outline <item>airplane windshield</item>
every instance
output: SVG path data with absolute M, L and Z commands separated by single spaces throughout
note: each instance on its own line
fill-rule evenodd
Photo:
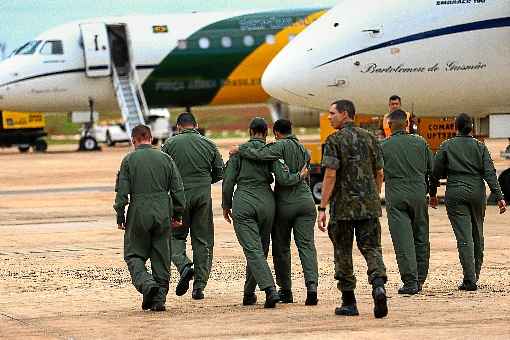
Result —
M 14 54 L 17 55 L 29 55 L 34 54 L 38 46 L 40 45 L 41 41 L 39 40 L 35 41 L 31 41 L 25 44 L 16 50 Z

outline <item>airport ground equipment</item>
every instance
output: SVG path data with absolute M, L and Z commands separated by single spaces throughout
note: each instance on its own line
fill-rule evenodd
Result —
M 47 149 L 47 143 L 43 138 L 48 134 L 44 131 L 45 125 L 44 115 L 41 113 L 18 112 L 0 111 L 0 147 L 8 147 L 17 146 L 20 152 L 27 152 L 31 146 L 34 152 L 45 152 Z

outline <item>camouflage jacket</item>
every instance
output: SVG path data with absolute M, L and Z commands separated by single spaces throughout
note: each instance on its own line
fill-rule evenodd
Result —
M 360 220 L 380 217 L 382 213 L 380 199 L 375 179 L 375 175 L 378 170 L 382 169 L 384 164 L 382 151 L 380 145 L 375 136 L 366 130 L 356 127 L 351 123 L 347 123 L 339 130 L 327 138 L 324 149 L 322 166 L 336 170 L 336 181 L 331 200 L 330 213 L 333 218 L 340 220 Z

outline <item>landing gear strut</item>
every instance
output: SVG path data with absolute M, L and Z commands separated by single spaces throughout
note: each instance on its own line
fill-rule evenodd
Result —
M 84 124 L 84 129 L 81 136 L 79 143 L 79 151 L 90 151 L 101 150 L 92 132 L 94 125 L 94 103 L 92 98 L 89 98 L 89 102 L 90 118 L 89 122 Z

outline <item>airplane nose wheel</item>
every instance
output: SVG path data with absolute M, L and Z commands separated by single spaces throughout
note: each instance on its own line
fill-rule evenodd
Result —
M 88 151 L 92 151 L 97 150 L 98 146 L 98 144 L 96 140 L 92 137 L 91 136 L 87 136 L 80 139 L 80 150 Z

